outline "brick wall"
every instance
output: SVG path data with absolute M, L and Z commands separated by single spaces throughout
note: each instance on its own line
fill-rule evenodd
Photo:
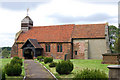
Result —
M 18 56 L 17 51 L 17 45 L 18 44 L 14 43 L 11 49 L 11 57 L 13 57 Z
M 57 52 L 57 43 L 50 43 L 50 49 L 51 47 L 50 52 L 46 52 L 45 49 L 46 51 L 45 44 L 47 43 L 40 43 L 41 47 L 42 45 L 43 51 L 42 55 L 48 57 L 52 57 L 52 55 L 54 59 L 64 59 L 65 54 L 67 53 L 71 54 L 71 43 L 62 43 L 62 52 Z
M 50 43 L 50 48 L 51 48 L 50 52 L 46 52 L 45 44 L 47 43 L 39 43 L 42 47 L 43 48 L 42 55 L 48 57 L 53 57 L 55 59 L 64 59 L 66 53 L 71 54 L 71 43 L 62 43 L 62 52 L 57 52 L 57 43 Z M 23 44 L 18 44 L 18 56 L 21 58 L 25 58 L 23 56 L 22 49 L 19 48 L 21 48 Z M 66 58 L 72 58 L 70 57 L 72 56 L 68 57 Z
M 85 54 L 84 55 L 85 51 L 85 42 L 83 41 L 79 42 L 74 42 L 73 45 L 73 58 L 76 59 L 84 59 L 85 57 L 84 58 Z M 75 55 L 75 51 L 77 51 L 77 55 Z
M 18 44 L 18 57 L 23 58 L 25 58 L 23 56 L 22 49 L 21 48 L 23 44 Z

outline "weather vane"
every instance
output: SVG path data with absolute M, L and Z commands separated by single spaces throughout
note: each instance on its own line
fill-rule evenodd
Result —
M 27 17 L 28 15 L 29 7 L 28 9 L 27 7 Z

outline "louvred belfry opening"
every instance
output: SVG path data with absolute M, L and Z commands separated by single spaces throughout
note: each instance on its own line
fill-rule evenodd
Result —
M 33 26 L 33 22 L 29 16 L 26 16 L 21 22 L 21 30 L 23 31 L 27 31 Z

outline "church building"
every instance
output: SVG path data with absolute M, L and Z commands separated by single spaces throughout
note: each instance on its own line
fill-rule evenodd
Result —
M 107 52 L 110 51 L 109 46 L 108 29 L 108 25 L 107 23 L 99 24 L 81 24 L 83 25 L 75 24 L 56 25 L 46 26 L 33 26 L 33 22 L 29 16 L 26 16 L 21 22 L 21 29 L 17 34 L 16 32 L 15 40 L 14 44 L 13 44 L 11 53 L 11 57 L 17 56 L 21 58 L 28 59 L 33 59 L 37 57 L 38 56 L 52 57 L 55 59 L 66 59 L 64 58 L 71 59 L 102 59 L 102 54 Z

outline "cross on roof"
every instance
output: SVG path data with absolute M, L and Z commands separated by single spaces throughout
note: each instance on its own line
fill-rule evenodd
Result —
M 28 15 L 29 7 L 28 9 L 27 7 L 27 17 Z

